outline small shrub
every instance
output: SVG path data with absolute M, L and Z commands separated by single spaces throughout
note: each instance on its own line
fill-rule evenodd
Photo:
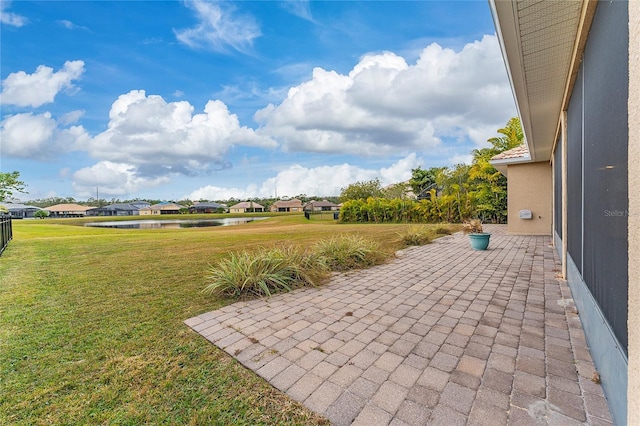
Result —
M 48 211 L 44 210 L 39 210 L 34 213 L 34 217 L 36 218 L 43 219 L 48 217 L 50 213 Z
M 435 234 L 442 235 L 450 235 L 452 234 L 452 230 L 449 228 L 445 226 L 439 226 L 434 229 Z
M 323 259 L 293 247 L 283 248 L 261 249 L 254 253 L 245 251 L 238 253 L 231 253 L 229 257 L 221 260 L 212 266 L 208 278 L 211 283 L 204 288 L 205 293 L 235 297 L 242 296 L 271 296 L 274 292 L 289 291 L 294 288 L 307 285 L 316 285 L 327 276 L 328 268 Z
M 399 234 L 401 240 L 405 245 L 410 246 L 419 246 L 431 243 L 433 239 L 434 235 L 427 227 L 421 226 L 410 226 L 406 232 Z
M 344 271 L 352 269 L 363 268 L 381 263 L 386 259 L 386 255 L 380 249 L 378 243 L 355 235 L 344 235 L 319 241 L 313 248 L 313 252 L 324 260 L 331 270 L 338 271 Z

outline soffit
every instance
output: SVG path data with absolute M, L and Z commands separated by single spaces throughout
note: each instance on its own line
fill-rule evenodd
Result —
M 573 56 L 580 26 L 583 5 L 582 1 L 568 0 L 545 1 L 541 0 L 517 0 L 513 1 L 491 0 L 492 11 L 515 98 L 532 161 L 544 161 L 550 159 L 552 149 L 556 136 L 566 88 L 569 83 Z

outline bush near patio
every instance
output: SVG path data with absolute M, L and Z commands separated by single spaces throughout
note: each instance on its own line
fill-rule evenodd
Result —
M 452 223 L 459 223 L 474 214 L 474 197 L 472 193 L 436 195 L 436 190 L 432 190 L 432 198 L 418 201 L 403 199 L 370 198 L 346 201 L 341 208 L 339 220 L 345 223 L 439 223 L 443 222 Z
M 254 252 L 244 251 L 237 253 L 232 252 L 228 257 L 220 260 L 210 268 L 210 273 L 207 278 L 210 283 L 205 288 L 205 293 L 233 297 L 270 296 L 276 292 L 289 291 L 297 287 L 317 285 L 328 276 L 329 268 L 323 257 L 296 247 L 278 247 L 269 249 L 262 248 Z
M 269 248 L 261 248 L 255 251 L 232 252 L 229 256 L 220 260 L 210 268 L 209 283 L 205 288 L 205 293 L 233 297 L 269 297 L 275 293 L 289 291 L 298 287 L 320 285 L 328 276 L 330 271 L 344 271 L 366 267 L 382 263 L 392 255 L 391 251 L 382 250 L 377 242 L 355 235 L 342 235 L 334 237 L 322 239 L 308 249 L 292 246 Z

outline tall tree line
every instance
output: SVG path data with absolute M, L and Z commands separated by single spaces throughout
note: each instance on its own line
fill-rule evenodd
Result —
M 427 169 L 417 168 L 412 170 L 412 177 L 407 184 L 397 184 L 387 188 L 381 188 L 379 179 L 352 184 L 342 190 L 341 197 L 343 204 L 341 219 L 348 222 L 459 222 L 471 218 L 479 218 L 486 223 L 507 223 L 507 178 L 491 165 L 490 161 L 495 155 L 521 145 L 524 138 L 519 118 L 511 118 L 504 128 L 496 130 L 499 135 L 488 140 L 491 147 L 472 150 L 472 165 L 460 164 L 450 167 L 432 167 Z M 418 200 L 412 201 L 408 195 L 410 190 Z M 403 202 L 393 201 L 399 199 Z

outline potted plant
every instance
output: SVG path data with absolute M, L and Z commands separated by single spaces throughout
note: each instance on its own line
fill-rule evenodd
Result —
M 463 224 L 463 232 L 469 236 L 471 245 L 473 249 L 478 250 L 486 250 L 489 244 L 490 236 L 491 234 L 483 232 L 482 224 L 479 219 L 471 219 Z

